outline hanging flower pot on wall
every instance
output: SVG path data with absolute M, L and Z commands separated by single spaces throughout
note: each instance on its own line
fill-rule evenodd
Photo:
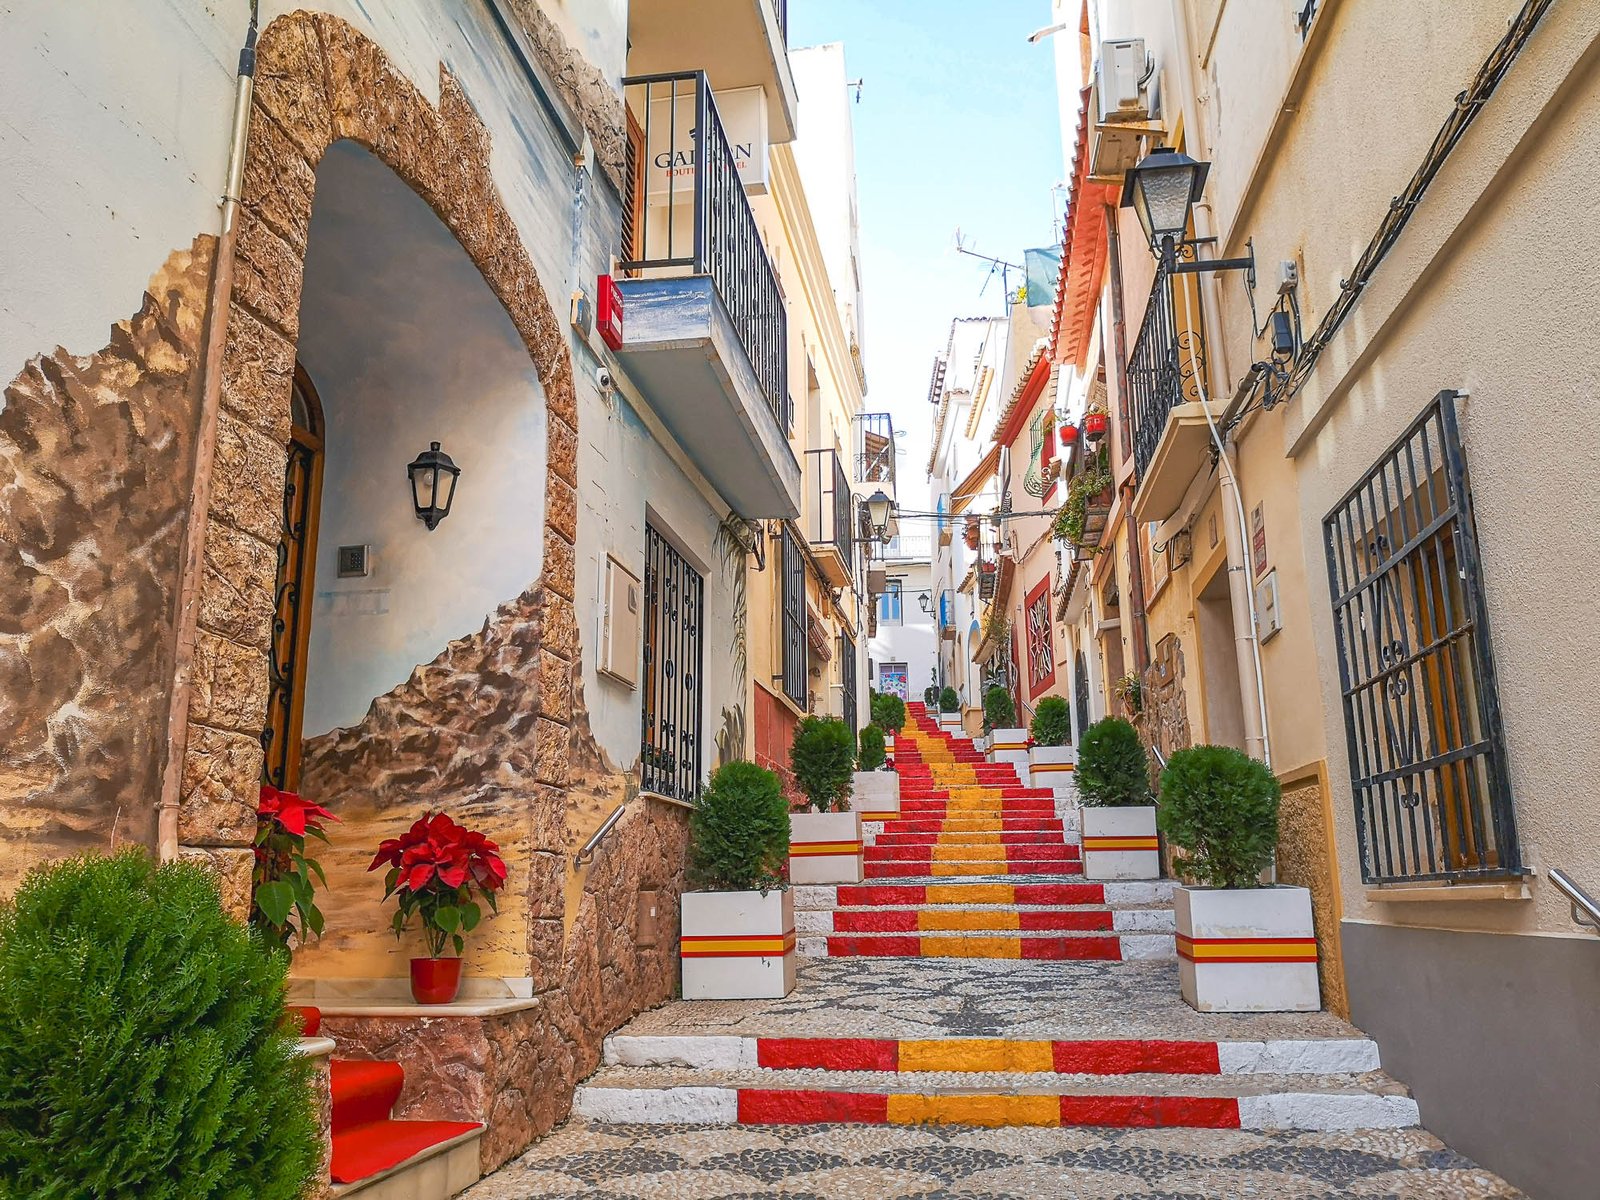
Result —
M 1095 439 L 1101 438 L 1106 434 L 1108 417 L 1105 412 L 1090 411 L 1084 417 L 1084 430 L 1086 438 Z
M 979 548 L 980 538 L 980 526 L 976 520 L 968 519 L 964 529 L 964 543 L 969 550 L 975 551 Z

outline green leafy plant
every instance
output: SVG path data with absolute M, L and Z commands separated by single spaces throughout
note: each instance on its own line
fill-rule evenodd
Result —
M 223 913 L 214 876 L 196 864 L 153 865 L 141 850 L 63 861 L 33 871 L 0 912 L 0 1196 L 72 1199 L 137 1196 L 144 1200 L 289 1200 L 303 1195 L 320 1163 L 320 1136 L 312 1094 L 310 1061 L 295 1055 L 296 1036 L 284 1019 L 284 989 L 289 956 Z
M 254 851 L 251 924 L 278 945 L 287 947 L 293 939 L 304 943 L 309 936 L 320 938 L 325 920 L 315 900 L 315 880 L 327 885 L 326 877 L 319 863 L 305 853 L 308 837 L 328 842 L 322 823 L 339 819 L 326 809 L 299 796 L 264 784 L 260 791 Z
M 1052 535 L 1058 539 L 1069 541 L 1078 546 L 1084 546 L 1086 538 L 1085 532 L 1090 501 L 1101 494 L 1114 483 L 1107 452 L 1103 450 L 1087 462 L 1084 470 L 1072 477 L 1068 484 L 1066 498 L 1052 524 Z
M 1136 717 L 1143 712 L 1142 678 L 1136 673 L 1129 673 L 1117 679 L 1113 685 L 1113 693 L 1122 702 L 1129 713 Z
M 1015 727 L 1016 716 L 1014 703 L 1009 691 L 1002 686 L 994 685 L 987 689 L 984 696 L 984 722 L 986 730 Z
M 790 769 L 810 808 L 817 811 L 844 811 L 849 796 L 855 753 L 854 739 L 848 726 L 840 719 L 808 716 L 801 719 L 796 728 L 790 751 Z
M 1267 766 L 1239 750 L 1225 746 L 1202 745 L 1173 752 L 1161 776 L 1161 803 L 1157 824 L 1172 844 L 1184 852 L 1181 862 L 1182 871 L 1202 885 L 1236 889 L 1258 887 L 1258 876 L 1271 860 L 1277 842 L 1281 788 Z
M 1075 774 L 1081 802 L 1093 807 L 1119 807 L 1152 804 L 1147 754 L 1134 727 L 1120 718 L 1108 717 L 1088 727 L 1080 738 L 1078 761 Z
M 862 729 L 858 736 L 858 746 L 856 768 L 860 771 L 875 771 L 880 769 L 886 761 L 886 741 L 883 730 L 875 724 L 869 724 Z
M 1009 637 L 1011 623 L 1007 611 L 999 603 L 989 605 L 985 612 L 982 628 L 982 634 L 985 641 L 992 642 L 1003 642 Z
M 1047 696 L 1040 700 L 1030 724 L 1030 735 L 1038 746 L 1057 747 L 1066 745 L 1071 735 L 1070 710 L 1067 700 L 1058 696 Z
M 496 892 L 504 886 L 508 871 L 495 843 L 478 831 L 468 830 L 443 813 L 424 814 L 401 838 L 383 840 L 368 870 L 387 865 L 384 900 L 395 897 L 397 906 L 392 929 L 399 939 L 414 916 L 420 920 L 430 957 L 442 958 L 450 947 L 458 957 L 464 949 L 464 935 L 474 930 L 483 918 L 483 905 L 496 912 Z
M 906 706 L 904 700 L 895 695 L 886 693 L 874 693 L 871 703 L 871 720 L 885 732 L 897 732 L 904 726 L 906 719 Z
M 925 707 L 936 708 L 939 702 L 940 690 L 937 685 L 931 685 L 925 689 L 924 696 Z
M 777 774 L 741 759 L 720 766 L 711 776 L 690 817 L 690 852 L 687 876 L 692 886 L 705 891 L 768 891 L 785 886 L 790 834 L 789 807 Z
M 957 693 L 953 687 L 947 686 L 940 691 L 938 704 L 941 713 L 953 713 L 959 711 L 960 701 Z

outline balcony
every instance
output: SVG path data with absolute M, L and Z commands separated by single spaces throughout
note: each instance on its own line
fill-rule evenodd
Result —
M 857 434 L 857 477 L 870 493 L 880 488 L 893 497 L 896 479 L 896 442 L 891 413 L 861 413 L 854 418 Z
M 840 455 L 832 449 L 806 451 L 805 455 L 803 520 L 807 539 L 825 580 L 832 587 L 844 587 L 854 582 L 852 543 L 854 501 L 849 477 Z
M 705 71 L 719 92 L 744 88 L 761 88 L 769 141 L 784 144 L 794 139 L 798 97 L 788 57 L 787 30 L 787 0 L 698 0 L 688 5 L 681 0 L 630 0 L 628 71 L 635 76 L 676 72 L 695 67 Z
M 625 223 L 619 285 L 624 313 L 621 361 L 690 458 L 737 512 L 751 518 L 796 518 L 800 512 L 800 467 L 789 447 L 788 338 L 786 310 L 704 72 L 624 79 L 624 91 L 637 134 L 630 148 L 634 189 Z
M 1211 462 L 1208 452 L 1211 440 L 1206 408 L 1200 398 L 1199 380 L 1206 367 L 1204 343 L 1197 321 L 1184 314 L 1196 311 L 1191 304 L 1178 305 L 1171 272 L 1159 271 L 1128 363 L 1127 376 L 1132 405 L 1133 452 L 1138 484 L 1132 508 L 1136 522 L 1163 521 L 1177 510 L 1196 474 Z M 1211 419 L 1219 419 L 1226 404 L 1213 400 L 1210 404 Z

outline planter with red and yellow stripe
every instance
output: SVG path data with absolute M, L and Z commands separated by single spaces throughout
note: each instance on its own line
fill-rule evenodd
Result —
M 894 771 L 853 772 L 852 783 L 851 807 L 865 821 L 882 821 L 899 819 L 900 813 L 900 776 Z
M 1074 786 L 1074 774 L 1077 756 L 1076 748 L 1069 746 L 1046 746 L 1036 745 L 1030 748 L 1027 786 L 1036 789 L 1048 788 L 1059 794 L 1069 792 Z
M 1122 807 L 1086 807 L 1082 809 L 1082 858 L 1085 878 L 1099 880 L 1154 879 L 1160 876 L 1160 861 L 1154 805 Z
M 860 812 L 849 811 L 840 813 L 791 812 L 790 857 L 790 881 L 796 884 L 859 883 L 863 878 L 863 844 Z
M 1185 1001 L 1200 1012 L 1313 1011 L 1321 1008 L 1313 916 L 1309 890 L 1303 887 L 1279 886 L 1250 889 L 1222 889 L 1182 886 L 1174 894 L 1181 991 Z
M 784 998 L 795 986 L 796 937 L 792 891 L 687 892 L 682 895 L 680 949 L 684 1000 Z
M 1010 764 L 1016 766 L 1020 773 L 1026 773 L 1029 761 L 1029 731 L 1024 728 L 996 728 L 992 732 L 988 753 L 989 762 L 1000 764 Z

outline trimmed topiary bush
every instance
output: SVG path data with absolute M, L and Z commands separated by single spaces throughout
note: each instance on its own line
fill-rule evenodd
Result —
M 855 739 L 847 725 L 840 719 L 808 716 L 801 719 L 796 729 L 790 752 L 790 769 L 811 810 L 827 812 L 844 811 L 851 791 L 851 776 L 856 756 Z
M 1199 884 L 1232 889 L 1257 887 L 1259 874 L 1270 862 L 1278 839 L 1280 785 L 1265 764 L 1232 747 L 1203 745 L 1173 752 L 1161 776 L 1161 805 L 1158 811 L 1158 827 L 1184 855 L 1179 864 L 1182 870 Z
M 311 1088 L 311 1063 L 295 1054 L 296 1037 L 283 1020 L 287 958 L 223 913 L 213 877 L 194 863 L 156 866 L 140 850 L 110 856 L 67 860 L 36 870 L 0 910 L 0 1196 L 72 1199 L 137 1196 L 144 1200 L 290 1200 L 301 1195 L 320 1166 L 320 1133 Z
M 871 721 L 883 730 L 889 732 L 897 732 L 904 726 L 906 719 L 906 706 L 904 700 L 894 694 L 876 694 L 873 698 L 871 708 Z
M 785 872 L 789 855 L 789 807 L 776 773 L 745 761 L 732 761 L 715 770 L 689 818 L 691 843 L 687 875 L 691 886 L 704 891 L 768 891 L 786 886 Z
M 886 742 L 883 730 L 873 723 L 863 727 L 858 736 L 858 747 L 856 769 L 860 771 L 877 771 L 886 763 Z
M 1014 728 L 1016 720 L 1015 706 L 1009 690 L 1001 686 L 995 685 L 987 689 L 984 698 L 984 720 L 986 730 L 992 730 L 998 728 Z
M 1090 726 L 1081 736 L 1075 776 L 1081 803 L 1096 807 L 1117 807 L 1152 804 L 1147 754 L 1133 726 L 1121 718 L 1108 717 Z
M 924 696 L 924 701 L 925 707 L 932 709 L 937 708 L 939 700 L 940 689 L 935 685 L 931 685 L 925 689 Z
M 953 713 L 959 711 L 960 703 L 958 695 L 953 687 L 945 686 L 939 694 L 939 708 L 942 713 Z
M 1069 703 L 1060 696 L 1048 696 L 1040 700 L 1030 724 L 1030 735 L 1037 746 L 1058 747 L 1068 744 L 1071 732 Z

